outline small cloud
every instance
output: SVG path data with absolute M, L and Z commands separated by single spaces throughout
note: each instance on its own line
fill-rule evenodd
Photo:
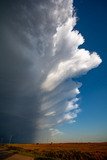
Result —
M 44 115 L 47 116 L 55 116 L 55 113 L 57 112 L 53 111 L 52 112 L 48 112 Z
M 78 108 L 79 106 L 79 105 L 75 103 L 80 99 L 76 98 L 72 100 L 67 102 L 67 106 L 65 110 L 68 111 L 70 111 Z
M 64 114 L 62 118 L 57 121 L 57 125 L 58 124 L 66 122 L 75 122 L 75 117 L 76 119 L 77 115 L 81 110 L 80 109 L 76 109 L 72 112 L 69 112 Z
M 64 133 L 58 130 L 59 129 L 50 128 L 49 130 L 51 134 L 52 138 L 53 137 L 57 135 L 62 135 Z

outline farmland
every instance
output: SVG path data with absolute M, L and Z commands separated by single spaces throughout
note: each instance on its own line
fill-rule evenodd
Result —
M 20 157 L 19 159 L 21 160 L 21 159 L 25 160 L 29 159 L 34 160 L 107 160 L 107 143 L 50 143 L 46 144 L 2 144 L 0 147 L 0 160 L 4 159 L 5 160 L 12 160 L 16 159 L 16 160 L 19 158 L 16 157 Z M 13 159 L 12 158 L 13 156 Z

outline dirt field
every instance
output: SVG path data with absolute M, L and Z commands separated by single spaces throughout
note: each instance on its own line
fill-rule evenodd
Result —
M 38 150 L 40 152 L 50 150 L 50 149 L 55 151 L 58 150 L 68 150 L 66 151 L 71 150 L 75 150 L 85 152 L 103 152 L 107 154 L 107 143 L 51 143 L 53 144 L 49 143 L 51 144 L 11 144 L 7 146 L 9 146 L 22 147 L 20 148 L 31 150 Z
M 33 160 L 35 158 L 30 157 L 17 154 L 14 155 L 4 160 Z
M 4 159 L 5 160 L 34 160 L 32 159 L 37 160 L 107 160 L 107 143 L 60 143 L 54 144 L 56 143 L 52 143 L 50 144 L 9 144 L 1 145 L 0 150 L 0 160 Z

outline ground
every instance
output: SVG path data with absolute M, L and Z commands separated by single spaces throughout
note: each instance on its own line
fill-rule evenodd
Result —
M 0 147 L 0 160 L 107 160 L 107 143 L 55 143 L 49 143 L 47 144 L 1 144 Z
M 8 158 L 5 159 L 8 160 L 33 160 L 35 158 L 31 157 L 18 154 L 14 154 L 14 155 Z

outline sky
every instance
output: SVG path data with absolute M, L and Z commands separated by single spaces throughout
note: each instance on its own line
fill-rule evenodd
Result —
M 107 100 L 106 96 L 107 94 L 107 76 L 106 69 L 107 65 L 106 60 L 106 37 L 107 35 L 106 28 L 107 23 L 106 18 L 106 10 L 107 2 L 103 0 L 99 2 L 95 0 L 91 1 L 85 0 L 66 0 L 46 0 L 48 1 L 40 0 L 0 0 L 0 17 L 1 21 L 0 30 L 1 34 L 0 41 L 0 141 L 6 143 L 10 142 L 13 143 L 24 143 L 49 142 L 51 141 L 56 142 L 107 141 L 107 128 L 106 124 L 107 120 L 107 106 L 106 108 Z

